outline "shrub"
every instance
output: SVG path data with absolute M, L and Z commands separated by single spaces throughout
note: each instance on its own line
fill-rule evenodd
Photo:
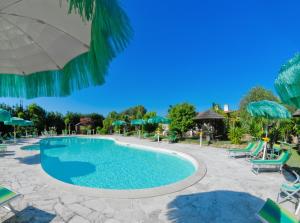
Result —
M 241 144 L 241 140 L 243 136 L 244 132 L 244 130 L 240 127 L 231 127 L 228 134 L 228 138 L 230 139 L 231 143 L 236 144 Z
M 249 124 L 249 131 L 250 135 L 256 139 L 260 139 L 264 132 L 263 129 L 263 125 L 262 123 L 255 120 L 252 120 Z
M 105 128 L 103 128 L 97 127 L 97 134 L 104 135 L 109 134 L 109 131 Z

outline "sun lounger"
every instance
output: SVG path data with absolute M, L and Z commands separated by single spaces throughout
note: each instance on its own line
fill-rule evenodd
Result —
M 267 223 L 299 223 L 299 222 L 293 214 L 292 214 L 270 199 L 267 199 L 267 200 L 261 210 L 257 214 L 261 221 Z
M 256 144 L 257 143 L 251 142 L 244 148 L 240 149 L 230 149 L 228 150 L 230 158 L 231 157 L 241 156 L 245 155 L 245 156 L 249 155 L 254 148 L 255 148 Z
M 286 183 L 282 184 L 281 189 L 280 187 L 280 192 L 278 193 L 277 202 L 282 203 L 288 201 L 295 203 L 297 205 L 295 209 L 295 215 L 297 215 L 299 213 L 300 209 L 300 205 L 299 201 L 300 195 L 300 178 L 298 174 L 294 171 L 293 172 L 296 177 L 296 179 L 294 182 L 290 183 Z
M 258 157 L 260 154 L 264 149 L 264 143 L 263 141 L 259 141 L 259 142 L 255 148 L 249 153 L 249 157 L 253 159 Z
M 15 199 L 21 195 L 16 193 L 10 190 L 5 187 L 1 186 L 0 187 L 0 207 L 2 207 L 10 211 L 11 211 L 15 212 L 13 208 L 9 203 Z
M 257 174 L 258 174 L 260 169 L 263 167 L 269 167 L 271 166 L 276 168 L 277 167 L 278 167 L 280 172 L 282 172 L 282 168 L 284 164 L 288 161 L 291 155 L 292 154 L 288 151 L 282 151 L 282 152 L 278 158 L 274 160 L 262 160 L 264 159 L 256 160 L 250 160 L 250 161 L 252 164 L 252 171 Z
M 6 152 L 7 150 L 7 145 L 0 144 L 0 152 Z

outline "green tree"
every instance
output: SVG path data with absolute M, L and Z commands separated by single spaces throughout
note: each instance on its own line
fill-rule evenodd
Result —
M 168 112 L 168 117 L 172 120 L 170 125 L 170 129 L 177 132 L 182 136 L 183 136 L 183 134 L 189 130 L 194 127 L 194 119 L 196 115 L 196 110 L 194 105 L 187 103 L 181 103 L 183 104 L 178 104 L 174 106 L 170 106 L 170 108 Z
M 46 111 L 41 107 L 34 103 L 35 104 L 32 104 L 27 107 L 29 118 L 32 122 L 33 121 L 35 127 L 37 128 L 38 132 L 39 132 L 43 131 L 46 127 L 45 118 L 46 120 Z
M 133 107 L 129 108 L 122 112 L 121 113 L 121 114 L 119 115 L 128 117 L 129 120 L 139 119 L 143 117 L 146 113 L 147 111 L 145 107 L 141 105 L 140 105 Z
M 46 118 L 45 123 L 48 128 L 51 127 L 55 127 L 58 134 L 62 134 L 61 133 L 65 126 L 65 124 L 64 120 L 63 115 L 57 112 L 49 112 L 46 114 Z
M 93 124 L 95 128 L 99 127 L 102 128 L 103 126 L 103 124 L 104 116 L 100 114 L 94 113 L 87 115 L 87 117 L 91 118 L 93 122 Z
M 79 113 L 71 112 L 67 112 L 67 113 L 64 118 L 65 127 L 69 130 L 69 125 L 70 127 L 70 131 L 76 130 L 75 129 L 75 125 L 80 122 L 80 118 L 84 116 L 83 115 Z
M 251 102 L 259 101 L 263 100 L 267 100 L 279 102 L 279 101 L 278 97 L 275 96 L 272 91 L 266 89 L 262 87 L 258 86 L 259 87 L 255 87 L 250 90 L 245 97 L 244 96 L 240 102 L 240 110 L 242 111 L 246 111 L 246 109 L 247 105 Z
M 149 133 L 153 132 L 157 129 L 158 125 L 156 124 L 150 124 L 148 123 L 144 125 L 143 128 L 144 128 L 143 130 Z M 157 114 L 156 112 L 146 112 L 148 113 L 144 114 L 143 119 L 146 120 L 147 120 L 158 115 Z

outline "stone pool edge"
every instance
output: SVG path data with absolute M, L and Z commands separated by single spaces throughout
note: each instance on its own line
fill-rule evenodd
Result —
M 141 147 L 146 150 L 150 150 L 169 154 L 175 156 L 177 155 L 191 162 L 196 168 L 195 173 L 188 177 L 178 182 L 164 186 L 146 189 L 122 190 L 101 189 L 97 188 L 92 188 L 69 184 L 54 178 L 46 173 L 46 172 L 42 167 L 41 163 L 38 164 L 38 170 L 40 174 L 50 185 L 55 187 L 61 191 L 71 191 L 79 195 L 83 195 L 97 197 L 102 198 L 125 199 L 130 199 L 147 198 L 160 196 L 177 192 L 185 189 L 195 184 L 201 180 L 206 175 L 207 169 L 205 163 L 201 160 L 186 152 L 179 151 L 178 149 L 173 149 L 171 150 L 158 147 L 151 146 L 140 144 L 134 144 L 123 142 L 117 139 L 112 137 L 94 136 L 58 136 L 61 137 L 81 137 L 86 138 L 105 139 L 112 140 L 117 143 L 123 145 L 135 148 L 140 148 Z M 42 138 L 39 140 L 46 139 L 47 138 Z M 48 137 L 51 138 L 57 138 L 55 137 Z

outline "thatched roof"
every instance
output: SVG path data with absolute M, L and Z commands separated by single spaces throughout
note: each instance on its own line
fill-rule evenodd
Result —
M 197 116 L 196 115 L 195 120 L 220 120 L 225 118 L 221 115 L 220 115 L 217 113 L 211 110 L 210 110 L 203 112 L 199 112 Z
M 300 109 L 298 109 L 294 114 L 293 112 L 293 117 L 300 117 Z

